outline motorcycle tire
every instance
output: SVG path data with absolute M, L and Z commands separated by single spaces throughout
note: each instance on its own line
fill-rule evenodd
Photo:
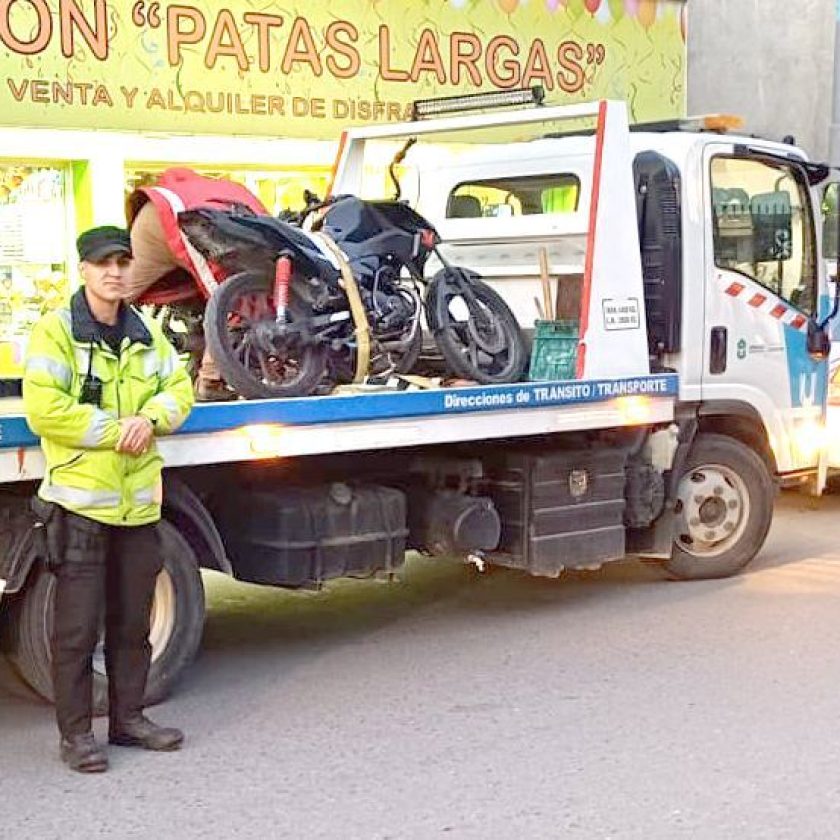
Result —
M 232 276 L 220 284 L 208 302 L 205 317 L 205 333 L 209 349 L 226 383 L 245 399 L 281 398 L 306 396 L 312 394 L 318 386 L 326 367 L 326 349 L 323 345 L 311 344 L 304 347 L 295 361 L 298 367 L 297 375 L 289 382 L 275 383 L 258 377 L 235 356 L 228 319 L 235 310 L 238 299 L 248 295 L 258 296 L 270 294 L 271 280 L 266 276 L 253 272 L 244 272 Z M 309 307 L 296 295 L 293 285 L 289 310 L 292 321 L 306 319 L 309 315 Z
M 485 354 L 484 365 L 478 358 L 478 353 L 473 352 L 470 359 L 470 347 L 464 342 L 470 340 L 462 335 L 467 322 L 453 323 L 449 300 L 459 295 L 457 291 L 451 294 L 450 280 L 445 269 L 435 275 L 428 287 L 426 298 L 427 319 L 438 347 L 451 374 L 459 378 L 474 381 L 481 384 L 503 384 L 522 381 L 528 362 L 528 354 L 523 334 L 512 311 L 498 293 L 472 273 L 464 272 L 459 281 L 469 283 L 472 293 L 482 306 L 494 316 L 497 329 L 502 331 L 502 342 L 505 358 L 499 362 Z

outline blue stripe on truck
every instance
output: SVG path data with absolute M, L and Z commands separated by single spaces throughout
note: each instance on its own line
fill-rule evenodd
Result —
M 247 401 L 197 405 L 177 434 L 206 434 L 254 424 L 309 425 L 473 413 L 517 409 L 556 407 L 601 402 L 624 396 L 676 397 L 678 393 L 678 377 L 674 373 L 617 379 L 527 383 L 499 386 L 487 386 L 394 393 L 370 393 L 354 395 Z M 37 441 L 22 416 L 0 418 L 0 448 L 35 446 Z

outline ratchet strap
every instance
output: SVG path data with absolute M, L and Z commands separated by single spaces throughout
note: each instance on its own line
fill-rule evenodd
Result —
M 354 384 L 363 382 L 368 373 L 370 364 L 370 333 L 366 314 L 355 278 L 346 257 L 331 237 L 321 232 L 311 233 L 320 239 L 337 260 L 342 279 L 341 284 L 347 295 L 354 324 L 357 346 Z

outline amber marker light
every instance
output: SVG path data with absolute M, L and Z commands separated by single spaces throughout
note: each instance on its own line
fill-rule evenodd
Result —
M 283 437 L 283 427 L 276 424 L 255 424 L 243 427 L 241 431 L 248 440 L 251 453 L 258 458 L 280 457 L 282 455 L 281 448 Z
M 649 422 L 651 418 L 651 400 L 647 397 L 639 395 L 625 396 L 616 398 L 615 405 L 621 418 L 621 422 L 625 425 L 640 425 Z

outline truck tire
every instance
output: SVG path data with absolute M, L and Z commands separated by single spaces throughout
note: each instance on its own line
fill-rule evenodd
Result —
M 204 590 L 196 558 L 188 543 L 170 523 L 164 521 L 159 524 L 164 567 L 158 578 L 152 612 L 150 639 L 152 644 L 152 659 L 144 700 L 147 705 L 152 705 L 166 698 L 179 678 L 196 656 L 201 641 L 204 618 Z M 51 661 L 49 640 L 51 631 L 55 578 L 39 565 L 24 592 L 10 605 L 8 651 L 8 657 L 15 670 L 30 687 L 45 699 L 52 702 L 54 698 L 50 669 Z M 104 670 L 104 658 L 100 645 L 94 656 L 94 714 L 107 715 L 107 680 Z
M 697 580 L 729 577 L 742 570 L 756 555 L 765 541 L 772 519 L 775 489 L 772 477 L 766 463 L 758 453 L 742 442 L 720 434 L 699 434 L 692 445 L 678 489 L 675 538 L 672 556 L 664 565 L 671 578 L 683 580 Z

